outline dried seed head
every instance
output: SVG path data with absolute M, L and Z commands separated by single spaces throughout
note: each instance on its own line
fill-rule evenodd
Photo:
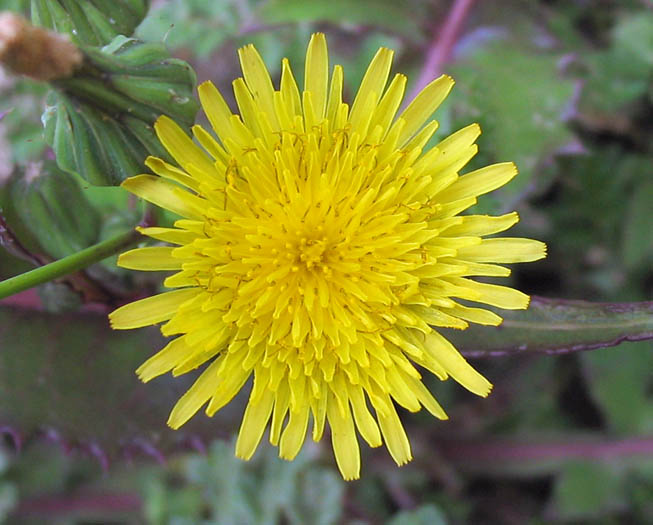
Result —
M 76 68 L 81 64 L 83 56 L 80 50 L 65 36 L 32 25 L 22 17 L 11 12 L 1 12 L 0 17 L 0 63 L 14 73 L 28 76 L 37 80 L 48 81 L 71 76 Z

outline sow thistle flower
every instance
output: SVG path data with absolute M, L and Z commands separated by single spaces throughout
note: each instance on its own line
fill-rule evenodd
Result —
M 398 73 L 387 86 L 393 52 L 382 47 L 372 59 L 351 107 L 342 100 L 343 70 L 336 64 L 330 77 L 326 40 L 323 34 L 314 34 L 307 49 L 303 91 L 299 89 L 287 60 L 283 59 L 280 88 L 276 91 L 259 53 L 250 45 L 238 50 L 244 77 L 232 82 L 240 116 L 233 113 L 210 81 L 198 86 L 200 100 L 217 138 L 198 125 L 192 128 L 198 145 L 165 115 L 154 124 L 159 139 L 180 167 L 150 156 L 145 163 L 157 176 L 144 174 L 126 180 L 122 187 L 150 202 L 180 215 L 173 228 L 155 227 L 140 228 L 141 233 L 174 246 L 141 247 L 120 255 L 120 266 L 138 270 L 175 270 L 163 283 L 173 290 L 125 305 L 109 315 L 114 329 L 131 329 L 160 323 L 163 336 L 177 336 L 136 371 L 143 382 L 170 371 L 176 376 L 210 363 L 173 409 L 168 424 L 177 430 L 208 402 L 206 413 L 211 416 L 228 403 L 253 375 L 253 384 L 236 443 L 237 457 L 251 458 L 269 425 L 269 441 L 279 448 L 280 457 L 290 460 L 301 450 L 311 418 L 313 440 L 321 440 L 327 420 L 337 464 L 345 480 L 360 477 L 359 433 L 372 448 L 384 443 L 399 466 L 411 460 L 411 448 L 397 411 L 397 405 L 415 413 L 423 407 L 440 420 L 448 417 L 421 380 L 425 369 L 443 380 L 451 377 L 476 395 L 487 396 L 492 385 L 468 364 L 437 327 L 467 328 L 469 322 L 498 326 L 503 319 L 489 310 L 460 304 L 459 299 L 510 309 L 526 309 L 530 297 L 512 288 L 471 280 L 472 276 L 508 276 L 511 270 L 496 264 L 534 261 L 546 255 L 542 242 L 518 238 L 484 238 L 515 225 L 519 216 L 460 215 L 482 195 L 507 183 L 518 173 L 514 163 L 498 163 L 460 176 L 459 172 L 477 152 L 478 124 L 470 125 L 423 151 L 439 124 L 429 118 L 452 88 L 454 81 L 446 75 L 434 80 L 397 116 L 407 78 Z

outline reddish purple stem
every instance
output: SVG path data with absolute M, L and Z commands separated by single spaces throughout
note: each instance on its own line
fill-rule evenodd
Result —
M 478 462 L 525 461 L 572 459 L 603 460 L 619 457 L 640 456 L 653 456 L 653 436 L 626 438 L 620 440 L 586 441 L 581 440 L 522 443 L 509 440 L 475 441 L 464 441 L 443 443 L 439 445 L 443 455 L 452 461 L 458 459 L 468 462 Z
M 83 511 L 90 512 L 131 512 L 141 510 L 142 502 L 138 494 L 124 493 L 105 493 L 103 494 L 82 494 L 73 496 L 65 495 L 43 496 L 22 500 L 15 512 L 14 516 L 22 516 L 38 514 L 49 514 L 58 515 Z
M 455 0 L 441 28 L 436 34 L 429 48 L 426 59 L 420 74 L 407 100 L 409 102 L 427 85 L 441 74 L 443 65 L 448 61 L 464 21 L 475 0 Z

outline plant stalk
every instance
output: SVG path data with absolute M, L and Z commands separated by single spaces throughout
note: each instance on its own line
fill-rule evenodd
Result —
M 33 287 L 81 270 L 121 251 L 125 248 L 139 241 L 143 236 L 135 230 L 131 230 L 48 264 L 0 282 L 0 300 Z

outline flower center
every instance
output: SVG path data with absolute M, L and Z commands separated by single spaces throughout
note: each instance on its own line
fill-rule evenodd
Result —
M 320 240 L 304 237 L 300 239 L 298 247 L 299 259 L 304 264 L 309 271 L 315 266 L 322 266 L 326 271 L 327 267 L 323 265 L 325 264 L 326 238 Z

